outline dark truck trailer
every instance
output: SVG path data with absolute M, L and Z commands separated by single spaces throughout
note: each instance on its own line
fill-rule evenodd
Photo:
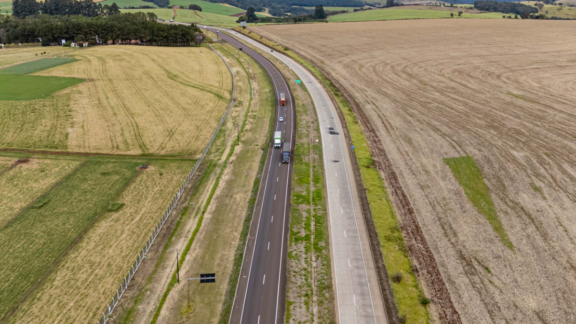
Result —
M 283 143 L 282 154 L 282 163 L 288 164 L 289 162 L 290 164 L 290 153 L 291 149 L 290 142 L 285 142 Z

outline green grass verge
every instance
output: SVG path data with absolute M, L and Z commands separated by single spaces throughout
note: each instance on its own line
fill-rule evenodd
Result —
M 514 247 L 507 234 L 499 218 L 488 188 L 485 183 L 482 173 L 472 157 L 468 156 L 462 156 L 464 157 L 448 158 L 444 159 L 445 163 L 449 166 L 454 175 L 464 190 L 465 194 L 476 208 L 488 221 L 501 240 L 509 249 L 514 250 Z
M 90 161 L 40 199 L 42 203 L 21 213 L 0 231 L 0 283 L 0 319 L 4 316 L 20 302 L 40 280 L 46 276 L 57 262 L 90 226 L 101 212 L 106 210 L 110 203 L 125 187 L 136 174 L 136 167 L 142 162 L 112 162 Z
M 21 75 L 34 73 L 54 67 L 76 61 L 75 59 L 65 58 L 44 58 L 39 60 L 28 62 L 2 69 L 0 69 L 0 74 L 21 74 Z
M 354 149 L 367 195 L 376 229 L 381 243 L 381 248 L 389 277 L 397 273 L 401 273 L 403 278 L 400 283 L 392 283 L 394 297 L 400 316 L 406 315 L 407 323 L 429 323 L 429 314 L 427 308 L 420 303 L 422 293 L 417 280 L 413 272 L 401 232 L 389 197 L 379 173 L 374 164 L 367 142 L 360 125 L 346 99 L 334 84 L 318 69 L 312 64 L 290 50 L 284 50 L 284 47 L 241 28 L 233 29 L 259 41 L 292 58 L 310 70 L 326 87 L 334 97 L 345 118 L 347 127 L 355 147 Z
M 400 9 L 376 9 L 336 15 L 327 17 L 329 22 L 342 22 L 365 21 L 394 20 L 413 19 L 429 19 L 450 18 L 450 11 L 430 10 Z M 502 19 L 502 13 L 492 13 L 472 14 L 464 13 L 461 18 L 474 19 Z M 457 19 L 457 13 L 453 13 L 456 17 L 451 19 Z
M 56 77 L 7 74 L 0 74 L 0 100 L 8 100 L 13 101 L 43 99 L 48 97 L 54 93 L 61 90 L 80 83 L 85 79 Z

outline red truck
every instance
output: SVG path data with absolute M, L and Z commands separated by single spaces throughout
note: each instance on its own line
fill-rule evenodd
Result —
M 285 106 L 286 104 L 285 94 L 284 93 L 280 93 L 280 104 L 281 106 Z

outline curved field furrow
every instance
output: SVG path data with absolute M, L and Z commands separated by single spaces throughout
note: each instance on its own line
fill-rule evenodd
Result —
M 576 300 L 572 297 L 576 291 L 575 216 L 576 204 L 576 107 L 576 38 L 572 31 L 576 26 L 574 22 L 428 20 L 410 21 L 258 27 L 257 32 L 312 59 L 329 72 L 351 92 L 372 124 L 383 147 L 371 149 L 379 160 L 378 149 L 385 151 L 408 197 L 456 308 L 464 323 L 572 323 L 576 321 Z M 444 159 L 471 155 L 479 168 L 503 227 L 513 247 L 503 244 L 497 232 L 471 202 Z
M 67 135 L 67 150 L 74 152 L 171 155 L 197 156 L 205 145 L 229 102 L 230 76 L 221 72 L 223 64 L 213 52 L 205 48 L 171 48 L 128 46 L 102 46 L 79 51 L 74 55 L 79 61 L 40 72 L 41 75 L 62 76 L 83 76 L 87 81 L 63 93 L 70 97 L 70 109 L 67 105 L 51 113 L 58 114 L 42 119 L 51 130 L 51 136 L 44 136 L 41 143 L 46 142 L 62 141 L 62 137 Z M 0 143 L 25 138 L 29 128 L 13 128 L 6 137 L 0 135 Z M 24 147 L 30 149 L 41 148 L 32 143 Z M 7 114 L 15 114 L 11 109 Z M 24 120 L 26 115 L 18 118 Z

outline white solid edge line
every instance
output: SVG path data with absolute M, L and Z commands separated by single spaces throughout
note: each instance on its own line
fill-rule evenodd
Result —
M 250 266 L 246 288 L 244 299 L 244 302 L 242 306 L 242 310 L 240 320 L 240 324 L 242 323 L 243 317 L 244 312 L 246 304 L 246 299 L 250 281 L 252 266 L 253 261 L 258 239 L 259 227 L 260 223 L 262 220 L 262 216 L 263 208 L 261 208 L 260 217 L 258 224 L 255 240 L 254 244 L 252 257 L 250 262 Z M 268 172 L 266 182 L 264 189 L 263 203 L 265 201 L 264 197 L 266 196 L 266 190 L 269 179 L 270 171 L 273 159 L 274 147 L 270 152 L 270 160 Z M 271 74 L 269 70 L 262 64 L 265 69 L 269 75 Z M 274 84 L 274 89 L 277 89 L 275 81 L 271 78 Z M 278 128 L 279 122 L 276 123 L 276 129 Z M 232 316 L 229 317 L 229 323 L 231 322 Z M 234 308 L 234 302 L 233 305 Z
M 362 248 L 360 244 L 360 248 L 362 252 L 362 257 L 364 268 L 365 275 L 369 292 L 374 318 L 375 323 L 377 323 L 370 288 L 368 282 L 364 258 Z M 266 46 L 259 46 L 260 44 L 252 41 L 243 35 L 239 35 L 240 38 L 249 43 L 261 49 Z M 289 58 L 281 56 L 276 53 L 272 53 L 272 55 L 281 61 L 284 59 L 294 62 L 298 67 L 299 65 Z M 310 76 L 313 82 L 317 86 L 319 86 L 316 79 L 310 75 L 307 75 L 307 71 L 302 71 L 307 77 Z M 336 267 L 334 267 L 335 271 L 336 291 L 338 297 L 338 288 L 337 275 Z M 352 199 L 353 212 L 357 231 L 358 231 L 357 222 L 355 214 L 354 202 Z M 346 178 L 348 183 L 349 193 L 351 199 L 351 193 L 350 186 L 347 173 L 347 169 L 345 166 L 346 174 Z M 320 87 L 319 91 L 326 99 L 327 95 L 323 88 Z M 341 318 L 340 309 L 340 305 L 339 300 L 337 297 L 338 305 L 339 318 Z M 326 159 L 323 159 L 325 168 L 325 176 L 327 176 L 326 171 L 327 170 Z M 332 114 L 331 106 L 331 102 L 328 103 L 328 108 Z M 339 138 L 337 138 L 339 142 L 341 151 L 342 153 L 342 145 Z M 320 132 L 322 139 L 324 139 L 324 132 Z M 346 167 L 346 159 L 344 155 L 344 164 Z M 330 202 L 327 204 L 329 205 L 328 209 L 330 210 Z M 323 147 L 326 143 L 323 141 Z M 358 237 L 359 242 L 361 237 Z M 300 76 L 301 80 L 303 78 Z M 317 105 L 314 106 L 318 107 Z

